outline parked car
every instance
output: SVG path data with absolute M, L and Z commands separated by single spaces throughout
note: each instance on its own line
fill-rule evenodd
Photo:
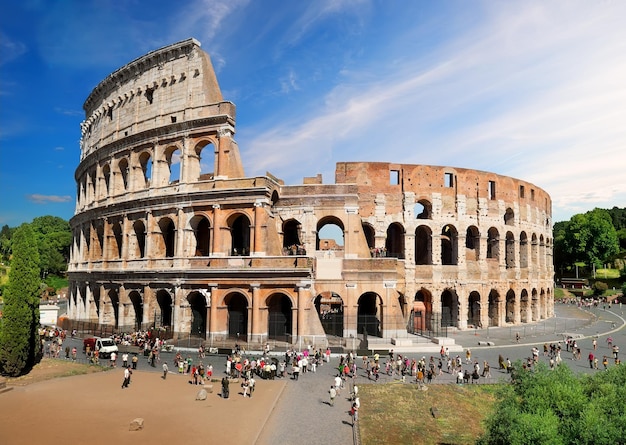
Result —
M 112 352 L 118 353 L 119 350 L 117 345 L 113 339 L 109 338 L 92 337 L 88 337 L 83 340 L 83 352 L 86 352 L 87 346 L 89 346 L 91 352 L 98 350 L 100 358 L 109 358 Z

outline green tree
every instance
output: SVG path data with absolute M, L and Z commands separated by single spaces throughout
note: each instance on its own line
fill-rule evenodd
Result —
M 599 372 L 592 375 L 576 376 L 567 366 L 558 366 L 553 372 L 541 363 L 534 371 L 522 370 L 518 361 L 513 378 L 513 383 L 504 387 L 492 414 L 487 418 L 485 434 L 477 442 L 481 445 L 523 445 L 531 443 L 574 445 L 611 445 L 623 442 L 626 432 L 626 405 L 623 401 L 626 397 L 626 366 L 613 366 L 606 372 Z
M 4 295 L 3 317 L 0 324 L 0 373 L 5 375 L 16 376 L 31 368 L 40 357 L 41 346 L 39 336 L 39 303 L 40 297 L 39 257 L 34 234 L 29 224 L 23 224 L 15 230 L 12 243 L 13 253 L 12 266 L 9 275 L 9 282 Z
M 71 230 L 68 222 L 61 218 L 49 215 L 35 218 L 31 224 L 36 237 L 40 260 L 40 269 L 51 274 L 58 274 L 66 270 L 72 238 Z
M 563 235 L 562 246 L 569 263 L 580 262 L 590 265 L 602 266 L 603 262 L 619 252 L 619 245 L 616 231 L 608 211 L 597 208 L 584 214 L 578 214 L 573 216 L 567 225 Z M 556 237 L 554 242 L 557 243 Z
M 8 225 L 4 225 L 0 231 L 0 259 L 4 262 L 8 262 L 10 258 L 11 252 L 11 240 L 13 231 Z
M 608 287 L 607 283 L 602 282 L 600 281 L 596 281 L 593 285 L 593 292 L 595 296 L 600 296 L 604 294 L 607 291 Z

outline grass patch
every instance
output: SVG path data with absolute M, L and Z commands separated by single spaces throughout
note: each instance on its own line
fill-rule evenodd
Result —
M 7 377 L 7 384 L 14 386 L 24 386 L 30 384 L 57 378 L 96 373 L 110 370 L 110 367 L 82 364 L 70 361 L 55 359 L 44 358 L 36 365 L 31 369 L 29 373 L 18 377 Z
M 451 444 L 459 445 L 474 444 L 477 438 L 484 432 L 483 421 L 491 411 L 496 400 L 495 393 L 499 385 L 466 385 L 444 384 L 429 385 L 427 391 L 420 391 L 416 385 L 391 384 L 370 384 L 358 385 L 361 404 L 359 412 L 360 434 L 363 445 L 377 445 L 422 444 L 426 445 Z M 431 413 L 431 408 L 436 408 L 438 413 L 436 419 Z
M 604 269 L 596 269 L 596 273 L 595 275 L 597 280 L 610 279 L 619 279 L 620 277 L 620 270 L 618 269 L 606 269 L 602 268 Z

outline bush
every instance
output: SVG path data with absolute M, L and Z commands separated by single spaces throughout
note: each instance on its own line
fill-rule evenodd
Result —
M 596 296 L 600 296 L 604 294 L 608 289 L 608 285 L 605 283 L 600 281 L 596 281 L 593 285 L 593 294 Z

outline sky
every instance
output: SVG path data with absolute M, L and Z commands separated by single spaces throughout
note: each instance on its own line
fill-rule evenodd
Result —
M 553 200 L 553 221 L 562 221 L 591 209 L 626 207 L 626 1 L 611 0 L 523 1 L 313 0 L 309 1 L 247 0 L 185 0 L 176 2 L 159 0 L 20 0 L 0 5 L 0 225 L 15 226 L 46 214 L 69 219 L 74 215 L 76 191 L 74 173 L 79 161 L 80 122 L 84 120 L 83 102 L 105 76 L 145 53 L 194 36 L 212 59 L 224 99 L 237 104 L 236 137 L 247 176 L 270 173 L 291 185 L 301 184 L 303 178 L 322 174 L 324 183 L 333 184 L 336 162 L 369 161 L 449 166 L 482 170 L 526 180 L 547 191 Z

